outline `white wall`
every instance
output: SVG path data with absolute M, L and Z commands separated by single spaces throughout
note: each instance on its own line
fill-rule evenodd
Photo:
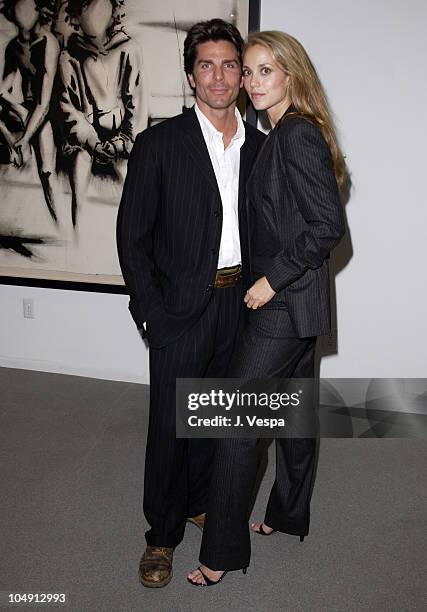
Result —
M 422 377 L 426 375 L 427 349 L 425 247 L 427 212 L 425 189 L 427 83 L 425 77 L 427 5 L 423 0 L 358 0 L 301 0 L 294 2 L 279 0 L 262 0 L 262 28 L 282 29 L 302 40 L 318 69 L 336 114 L 354 185 L 347 211 L 354 254 L 348 264 L 337 275 L 339 354 L 322 359 L 322 375 L 330 377 Z M 125 380 L 147 382 L 147 353 L 129 316 L 125 296 L 0 286 L 0 365 Z M 34 298 L 36 316 L 35 320 L 24 320 L 22 313 L 22 297 Z M 347 240 L 344 251 L 350 247 Z
M 148 353 L 127 309 L 128 296 L 8 286 L 0 286 L 1 321 L 0 326 L 0 366 L 5 366 L 53 372 L 59 372 L 92 377 L 139 382 L 148 382 Z M 23 298 L 33 298 L 35 319 L 23 319 Z

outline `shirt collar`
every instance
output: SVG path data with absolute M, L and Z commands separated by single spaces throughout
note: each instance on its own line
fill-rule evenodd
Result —
M 201 127 L 204 137 L 210 142 L 219 141 L 223 142 L 223 134 L 215 128 L 211 122 L 203 113 L 198 106 L 196 101 L 195 106 L 195 111 Z M 235 114 L 237 121 L 237 129 L 231 140 L 229 148 L 234 141 L 241 139 L 244 141 L 245 135 L 245 130 L 243 121 L 237 107 L 235 109 Z

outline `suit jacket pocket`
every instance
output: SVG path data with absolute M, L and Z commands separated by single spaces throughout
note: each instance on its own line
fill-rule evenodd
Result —
M 295 337 L 296 334 L 288 312 L 285 308 L 275 307 L 266 308 L 265 306 L 256 310 L 250 310 L 249 315 L 249 324 L 260 336 L 274 339 L 290 337 Z
M 280 309 L 281 310 L 287 310 L 287 306 L 286 302 L 285 291 L 283 288 L 281 291 L 276 292 L 272 299 L 263 306 L 262 309 L 267 310 L 273 309 L 274 310 Z

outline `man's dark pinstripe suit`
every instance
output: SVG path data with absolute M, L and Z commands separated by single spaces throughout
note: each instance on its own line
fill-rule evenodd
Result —
M 244 283 L 232 288 L 214 289 L 222 227 L 222 203 L 214 172 L 195 110 L 191 110 L 138 134 L 133 148 L 118 216 L 117 235 L 118 251 L 125 282 L 130 294 L 129 308 L 138 328 L 142 329 L 145 321 L 150 351 L 150 416 L 146 455 L 144 494 L 144 511 L 151 528 L 146 534 L 148 545 L 174 547 L 182 540 L 187 516 L 194 516 L 205 511 L 210 478 L 213 446 L 210 440 L 184 440 L 175 438 L 175 379 L 181 377 L 225 376 L 243 312 Z M 245 125 L 245 140 L 240 153 L 239 198 L 239 227 L 244 278 L 248 282 L 248 232 L 244 199 L 246 181 L 264 137 L 253 126 Z
M 229 371 L 229 376 L 239 378 L 314 378 L 314 355 L 316 336 L 330 333 L 330 311 L 328 261 L 329 254 L 344 234 L 344 215 L 334 174 L 330 151 L 318 127 L 295 113 L 295 108 L 290 107 L 284 117 L 270 133 L 262 148 L 248 182 L 247 195 L 249 201 L 250 247 L 253 280 L 265 276 L 276 293 L 272 300 L 258 310 L 250 311 L 249 324 L 237 346 Z M 250 558 L 250 542 L 247 515 L 260 458 L 260 442 L 255 439 L 218 440 L 207 513 L 201 548 L 200 562 L 213 570 L 232 570 L 248 566 Z M 307 535 L 309 526 L 309 506 L 315 463 L 316 438 L 276 439 L 276 480 L 270 494 L 265 517 L 265 524 L 276 530 L 295 535 Z

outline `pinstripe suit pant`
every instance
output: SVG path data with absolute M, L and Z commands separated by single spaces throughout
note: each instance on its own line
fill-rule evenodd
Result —
M 200 554 L 200 562 L 214 570 L 233 570 L 248 566 L 250 558 L 250 537 L 248 521 L 248 511 L 260 462 L 263 445 L 259 439 L 222 439 L 217 441 L 206 519 Z M 308 534 L 310 513 L 309 506 L 315 466 L 316 438 L 277 438 L 276 442 L 276 478 L 270 494 L 264 520 L 267 525 L 278 531 L 298 535 Z M 312 378 L 314 374 L 314 358 L 316 338 L 276 337 L 265 335 L 265 329 L 257 325 L 249 325 L 239 342 L 229 370 L 229 377 L 250 378 L 276 377 L 285 378 Z M 280 323 L 281 312 L 268 312 L 268 325 L 272 324 L 276 315 L 280 322 L 274 325 L 276 332 Z
M 226 374 L 243 318 L 243 288 L 241 284 L 231 288 L 215 289 L 206 309 L 193 327 L 171 344 L 159 349 L 150 348 L 150 412 L 145 463 L 144 492 L 144 514 L 151 528 L 145 533 L 148 545 L 174 547 L 183 539 L 186 518 L 206 511 L 215 439 L 176 439 L 176 424 L 176 378 L 222 377 Z

